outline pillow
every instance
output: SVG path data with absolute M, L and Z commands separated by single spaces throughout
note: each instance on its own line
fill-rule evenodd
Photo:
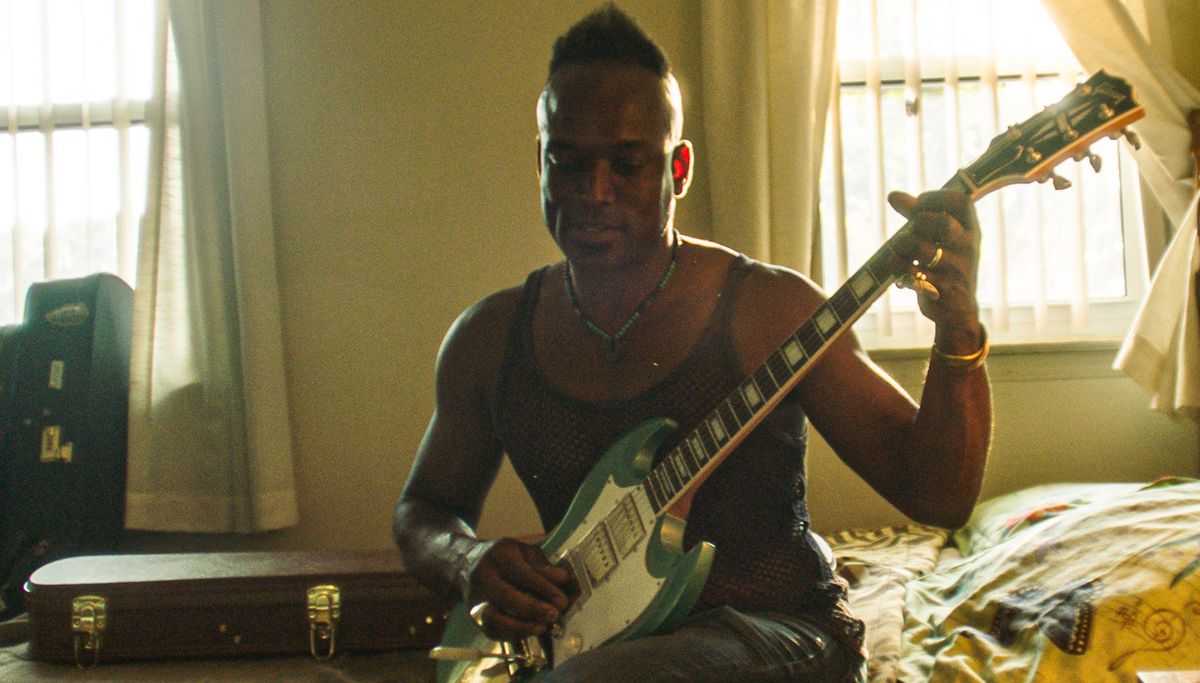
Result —
M 1027 488 L 992 498 L 977 505 L 967 524 L 953 533 L 953 542 L 963 555 L 970 555 L 1002 541 L 1019 528 L 1035 523 L 1075 507 L 1128 494 L 1146 486 L 1141 483 L 1052 483 Z

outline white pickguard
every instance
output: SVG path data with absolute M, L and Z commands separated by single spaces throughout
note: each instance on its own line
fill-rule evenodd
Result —
M 563 560 L 567 550 L 578 546 L 595 526 L 627 496 L 631 496 L 639 515 L 646 525 L 646 533 L 628 554 L 618 559 L 620 564 L 598 584 L 585 589 L 581 598 L 564 616 L 565 629 L 551 640 L 554 660 L 558 664 L 575 655 L 598 647 L 627 629 L 640 615 L 665 582 L 665 578 L 656 578 L 647 570 L 646 557 L 655 517 L 649 501 L 640 487 L 621 488 L 610 477 L 589 513 L 550 561 L 556 563 Z

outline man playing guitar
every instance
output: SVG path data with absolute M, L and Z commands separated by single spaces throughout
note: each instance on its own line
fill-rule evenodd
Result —
M 545 223 L 565 259 L 532 273 L 524 284 L 489 295 L 460 315 L 445 339 L 438 358 L 436 408 L 395 512 L 395 535 L 409 571 L 433 587 L 460 593 L 483 632 L 501 642 L 552 632 L 579 593 L 579 572 L 550 562 L 541 548 L 510 538 L 482 541 L 473 530 L 504 453 L 510 457 L 548 530 L 558 524 L 596 460 L 623 432 L 651 417 L 666 416 L 689 430 L 819 307 L 825 298 L 812 281 L 794 271 L 752 260 L 717 244 L 679 234 L 673 220 L 675 201 L 686 194 L 693 169 L 692 145 L 683 139 L 680 91 L 661 50 L 625 15 L 610 5 L 581 20 L 557 41 L 537 112 L 539 177 Z M 688 615 L 669 633 L 614 642 L 553 664 L 548 680 L 856 680 L 863 672 L 862 623 L 848 611 L 845 584 L 833 574 L 828 549 L 809 528 L 804 471 L 806 419 L 815 426 L 843 460 L 898 509 L 918 522 L 952 528 L 966 522 L 979 492 L 991 429 L 990 389 L 983 361 L 988 348 L 975 294 L 980 235 L 973 207 L 961 192 L 943 190 L 919 196 L 893 194 L 891 204 L 911 222 L 902 257 L 911 262 L 921 310 L 937 327 L 920 406 L 869 359 L 852 334 L 845 333 L 705 481 L 670 506 L 687 520 L 684 547 L 706 540 L 717 546 L 711 569 Z

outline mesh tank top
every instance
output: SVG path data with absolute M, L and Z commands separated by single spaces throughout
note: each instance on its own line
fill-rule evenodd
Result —
M 687 520 L 685 547 L 705 539 L 717 546 L 713 566 L 694 610 L 724 605 L 747 611 L 784 612 L 819 621 L 854 650 L 861 649 L 863 625 L 847 609 L 844 582 L 833 574 L 809 528 L 809 517 L 805 502 L 804 459 L 807 429 L 798 401 L 788 398 L 754 430 L 697 491 Z M 743 379 L 733 346 L 731 324 L 737 293 L 752 261 L 739 255 L 725 280 L 717 307 L 689 356 L 660 383 L 626 400 L 601 403 L 584 402 L 554 388 L 534 361 L 531 324 L 546 268 L 530 273 L 511 325 L 494 410 L 497 434 L 517 473 L 531 495 L 545 529 L 552 529 L 563 517 L 579 485 L 609 446 L 625 431 L 649 418 L 667 416 L 678 422 L 677 436 L 688 433 Z M 667 453 L 674 444 L 667 443 L 659 452 Z

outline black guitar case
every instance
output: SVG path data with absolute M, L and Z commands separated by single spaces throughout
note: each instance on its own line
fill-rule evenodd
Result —
M 104 273 L 81 278 L 32 284 L 27 292 L 25 322 L 6 336 L 1 358 L 0 435 L 0 582 L 0 619 L 7 619 L 23 610 L 23 583 L 42 564 L 72 555 L 114 550 L 123 527 L 127 437 L 132 290 L 121 278 Z

